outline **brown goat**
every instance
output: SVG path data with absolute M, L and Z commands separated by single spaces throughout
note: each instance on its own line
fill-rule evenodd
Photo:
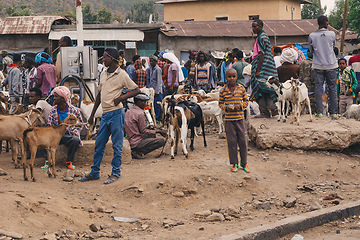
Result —
M 69 114 L 67 118 L 64 119 L 62 124 L 54 126 L 40 127 L 31 127 L 25 130 L 23 134 L 24 141 L 24 145 L 28 147 L 31 153 L 30 164 L 31 177 L 33 181 L 37 181 L 36 180 L 33 173 L 34 162 L 36 154 L 38 147 L 45 148 L 51 152 L 51 160 L 52 166 L 48 168 L 48 177 L 54 176 L 55 178 L 57 175 L 55 171 L 55 153 L 57 149 L 61 139 L 64 135 L 68 127 L 76 125 L 80 123 L 77 117 L 73 114 Z M 27 181 L 28 179 L 26 175 L 26 157 L 22 157 L 22 162 L 24 173 L 24 180 Z M 51 172 L 50 168 L 53 170 Z

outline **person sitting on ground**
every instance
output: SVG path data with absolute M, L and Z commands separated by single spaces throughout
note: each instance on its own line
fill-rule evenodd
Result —
M 237 78 L 237 73 L 235 69 L 228 69 L 226 72 L 226 76 L 227 84 L 220 90 L 219 99 L 219 105 L 221 109 L 225 112 L 225 127 L 228 150 L 230 162 L 233 165 L 231 169 L 232 172 L 236 172 L 239 170 L 240 166 L 245 172 L 250 173 L 250 170 L 247 165 L 248 140 L 247 131 L 246 121 L 244 117 L 244 111 L 248 105 L 249 100 L 244 87 L 240 84 L 236 84 Z M 238 151 L 238 146 L 240 150 L 240 154 L 241 162 L 239 168 Z
M 133 107 L 125 113 L 125 131 L 127 135 L 127 140 L 129 141 L 131 149 L 132 149 L 131 154 L 133 159 L 142 159 L 147 154 L 165 145 L 165 140 L 162 138 L 156 138 L 155 135 L 157 133 L 161 134 L 165 138 L 167 135 L 166 131 L 162 130 L 151 130 L 146 128 L 145 115 L 143 110 L 146 106 L 146 102 L 150 99 L 146 94 L 140 93 L 134 97 L 135 106 Z
M 60 86 L 53 89 L 52 93 L 54 97 L 54 102 L 56 105 L 51 108 L 47 121 L 47 126 L 53 126 L 60 125 L 63 121 L 68 115 L 68 114 L 72 114 L 76 116 L 81 123 L 82 119 L 80 110 L 72 105 L 71 106 L 70 99 L 71 95 L 70 90 L 64 86 Z M 69 127 L 68 129 L 60 141 L 60 144 L 63 144 L 68 147 L 68 153 L 67 157 L 66 166 L 70 169 L 75 169 L 73 163 L 76 151 L 78 150 L 79 146 L 82 146 L 82 143 L 80 139 L 80 132 L 82 128 L 78 127 Z
M 337 90 L 337 96 L 339 103 L 339 112 L 340 114 L 344 114 L 349 107 L 353 104 L 353 100 L 355 96 L 354 90 L 356 89 L 358 84 L 355 73 L 351 68 L 352 67 L 348 66 L 345 58 L 341 58 L 338 60 L 339 70 L 337 74 L 337 80 L 336 84 Z
M 277 68 L 278 75 L 280 83 L 283 83 L 292 78 L 296 79 L 299 75 L 299 70 L 300 70 L 299 66 L 295 64 L 296 61 L 298 57 L 298 53 L 293 49 L 291 48 L 287 48 L 283 50 L 280 58 L 281 66 Z
M 29 91 L 29 98 L 30 104 L 34 105 L 36 107 L 34 108 L 40 109 L 43 114 L 43 117 L 46 122 L 47 120 L 52 107 L 47 101 L 43 100 L 41 100 L 42 93 L 40 89 L 38 88 L 31 88 Z

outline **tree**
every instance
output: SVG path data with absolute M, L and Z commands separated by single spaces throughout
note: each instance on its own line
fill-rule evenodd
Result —
M 84 8 L 83 9 L 83 23 L 86 24 L 95 24 L 97 20 L 97 15 L 93 13 L 92 9 L 91 8 L 90 4 L 86 4 Z
M 124 19 L 122 14 L 121 13 L 117 13 L 113 16 L 113 20 L 119 22 L 119 23 L 123 22 Z
M 329 17 L 329 23 L 330 25 L 338 30 L 342 28 L 343 24 L 344 12 L 345 5 L 345 1 L 343 0 L 337 0 L 335 4 L 334 10 L 333 8 L 331 11 Z
M 312 0 L 313 4 L 309 4 L 303 5 L 302 9 L 301 10 L 301 15 L 302 19 L 317 19 L 320 15 L 320 9 L 318 0 Z M 325 13 L 327 8 L 326 6 L 322 8 L 322 12 Z
M 20 10 L 18 10 L 14 3 L 13 5 L 8 6 L 5 11 L 7 15 L 12 17 L 13 16 L 30 16 L 30 9 L 25 5 L 20 5 Z
M 134 22 L 145 23 L 147 23 L 151 13 L 153 16 L 153 20 L 158 20 L 159 15 L 157 10 L 156 10 L 154 2 L 151 0 L 146 2 L 142 1 L 139 1 L 135 2 L 131 8 L 130 12 L 127 14 L 126 18 L 129 19 Z
M 97 23 L 102 24 L 109 24 L 111 21 L 112 14 L 110 10 L 109 10 L 105 7 L 101 7 L 97 13 Z
M 360 35 L 360 0 L 349 0 L 349 15 L 347 19 L 348 23 L 349 23 L 349 27 Z

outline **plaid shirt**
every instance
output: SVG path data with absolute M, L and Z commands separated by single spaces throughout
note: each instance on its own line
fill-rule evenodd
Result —
M 136 70 L 133 76 L 133 81 L 137 84 L 139 88 L 141 88 L 145 87 L 146 83 L 146 73 L 142 68 L 142 64 L 140 60 L 136 61 L 134 65 L 136 69 Z
M 57 106 L 53 106 L 50 111 L 49 114 L 47 121 L 47 126 L 52 126 L 59 125 L 60 120 L 57 112 Z M 69 105 L 68 109 L 68 113 L 70 114 L 74 114 L 78 119 L 81 122 L 83 122 L 81 114 L 80 109 L 75 107 L 71 105 Z M 70 133 L 74 133 L 80 140 L 80 132 L 82 128 L 83 127 L 69 127 L 67 131 L 69 131 Z M 82 144 L 84 143 L 80 142 L 80 146 L 84 145 Z

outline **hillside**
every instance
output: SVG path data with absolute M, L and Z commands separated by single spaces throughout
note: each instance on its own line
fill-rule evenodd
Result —
M 0 10 L 2 8 L 1 12 L 2 16 L 7 16 L 6 11 L 7 8 L 13 5 L 18 9 L 21 9 L 21 6 L 27 6 L 30 10 L 30 15 L 64 15 L 65 12 L 71 11 L 75 11 L 75 0 L 14 0 L 10 1 L 2 0 L 0 2 Z M 135 2 L 139 0 L 83 0 L 83 7 L 87 4 L 91 4 L 91 9 L 97 12 L 101 7 L 105 7 L 111 11 L 113 16 L 119 14 L 125 16 Z M 163 13 L 162 7 L 160 4 L 156 4 L 156 9 L 158 10 L 161 20 Z

